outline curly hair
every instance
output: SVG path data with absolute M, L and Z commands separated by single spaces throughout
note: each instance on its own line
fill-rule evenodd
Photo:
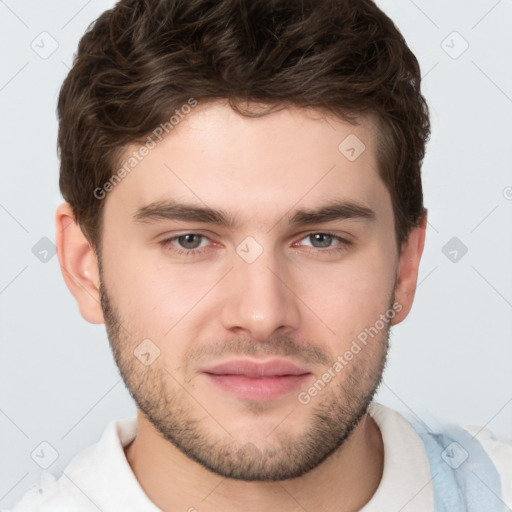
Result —
M 60 187 L 63 197 L 71 206 L 77 221 L 92 245 L 97 246 L 100 240 L 103 203 L 94 192 L 112 177 L 127 145 L 141 140 L 168 120 L 169 116 L 192 98 L 203 103 L 225 98 L 240 115 L 260 116 L 286 106 L 313 107 L 355 124 L 359 116 L 373 113 L 378 125 L 377 157 L 380 176 L 390 193 L 394 214 L 396 238 L 399 247 L 425 214 L 421 180 L 421 168 L 430 131 L 428 106 L 420 90 L 421 75 L 418 62 L 393 22 L 370 0 L 122 0 L 92 23 L 80 41 L 71 70 L 63 83 L 58 100 L 60 172 Z M 252 102 L 269 106 L 266 111 L 252 112 L 240 106 Z

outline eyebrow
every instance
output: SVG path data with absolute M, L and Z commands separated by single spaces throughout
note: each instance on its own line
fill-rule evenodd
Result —
M 217 225 L 233 229 L 236 225 L 234 217 L 224 211 L 204 206 L 182 203 L 170 200 L 151 203 L 138 209 L 134 216 L 136 222 L 145 223 L 162 220 L 177 220 Z M 376 220 L 376 214 L 373 210 L 362 204 L 352 201 L 332 201 L 327 204 L 313 209 L 298 209 L 291 217 L 287 214 L 289 224 L 295 226 L 300 225 L 321 223 L 347 219 L 362 220 Z

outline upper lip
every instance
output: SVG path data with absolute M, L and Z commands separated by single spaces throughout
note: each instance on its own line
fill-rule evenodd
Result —
M 232 359 L 204 369 L 201 372 L 218 375 L 238 375 L 248 377 L 272 377 L 292 375 L 295 376 L 311 373 L 308 370 L 288 360 L 282 359 L 274 359 L 266 361 L 258 361 L 247 359 Z

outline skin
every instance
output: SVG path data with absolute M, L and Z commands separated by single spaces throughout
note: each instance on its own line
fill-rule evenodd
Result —
M 198 106 L 106 196 L 100 262 L 65 203 L 57 211 L 57 246 L 64 277 L 86 321 L 106 324 L 115 359 L 138 407 L 136 439 L 125 449 L 127 459 L 146 494 L 162 510 L 292 510 L 353 511 L 370 501 L 382 477 L 384 454 L 380 431 L 366 410 L 380 382 L 387 354 L 389 327 L 403 321 L 412 306 L 425 236 L 426 217 L 398 251 L 390 195 L 377 173 L 375 123 L 366 117 L 356 126 L 309 109 L 288 108 L 256 119 L 239 116 L 223 101 Z M 309 374 L 300 388 L 271 400 L 245 400 L 213 385 L 201 369 L 234 356 L 261 361 L 281 357 L 307 367 Z M 233 218 L 234 226 L 160 218 L 140 220 L 133 218 L 145 205 L 171 200 L 223 210 Z M 376 322 L 394 304 L 400 305 L 391 319 L 307 405 L 298 401 L 297 392 L 307 390 L 348 350 L 359 333 Z M 348 218 L 294 226 L 287 222 L 297 209 L 314 209 L 336 200 L 350 201 L 371 209 L 376 218 Z M 349 134 L 355 134 L 367 147 L 355 161 L 349 161 L 337 148 Z M 189 233 L 202 234 L 199 256 L 174 252 L 190 250 L 175 239 L 162 245 L 163 240 Z M 143 365 L 133 352 L 147 338 L 161 353 L 150 365 Z M 258 246 L 263 252 L 250 264 L 235 251 L 248 236 L 259 245 L 245 246 L 253 256 Z M 351 243 L 327 237 L 327 246 L 318 247 L 308 234 L 328 232 Z M 127 148 L 127 156 L 139 146 Z

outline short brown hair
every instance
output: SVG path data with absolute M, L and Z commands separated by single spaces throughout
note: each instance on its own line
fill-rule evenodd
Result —
M 292 106 L 317 108 L 354 123 L 359 115 L 375 114 L 378 121 L 379 140 L 377 153 L 380 175 L 390 193 L 394 211 L 396 236 L 399 247 L 426 212 L 424 207 L 420 171 L 430 130 L 428 108 L 420 90 L 421 77 L 418 61 L 391 20 L 370 0 L 122 0 L 92 23 L 80 41 L 72 68 L 62 86 L 58 102 L 60 169 L 60 189 L 87 238 L 95 246 L 99 245 L 103 202 L 93 192 L 111 178 L 127 145 L 141 140 L 169 118 L 172 113 L 191 98 L 204 102 L 227 98 L 232 108 L 243 115 L 253 115 L 239 108 L 241 104 L 255 102 L 277 107 Z

